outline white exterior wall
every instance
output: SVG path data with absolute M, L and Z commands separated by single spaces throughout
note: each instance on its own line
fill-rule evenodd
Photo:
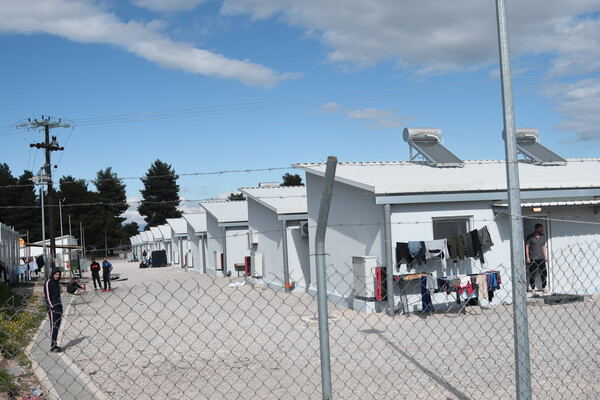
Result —
M 207 228 L 207 250 L 208 248 L 207 257 L 207 273 L 216 274 L 222 272 L 216 270 L 215 262 L 214 257 L 214 251 L 223 251 L 223 228 L 218 227 L 218 223 L 216 219 L 210 214 L 206 214 Z
M 203 244 L 203 236 L 196 236 L 196 233 L 191 225 L 188 222 L 187 226 L 188 232 L 187 248 L 184 246 L 184 251 L 187 256 L 187 263 L 189 268 L 201 273 L 206 273 L 206 267 L 203 263 L 203 255 L 204 251 Z
M 325 259 L 329 300 L 339 302 L 351 307 L 354 298 L 353 283 L 352 256 L 375 256 L 379 266 L 383 263 L 384 250 L 383 246 L 384 232 L 384 219 L 383 206 L 375 204 L 374 198 L 371 193 L 336 181 L 333 186 L 333 193 L 325 239 Z M 310 277 L 309 288 L 310 293 L 316 293 L 316 274 L 315 241 L 316 225 L 320 204 L 323 178 L 312 174 L 306 174 L 309 230 Z
M 2 261 L 8 266 L 15 265 L 19 265 L 19 233 L 15 231 L 7 225 L 0 223 L 0 261 Z
M 257 232 L 258 236 L 258 245 L 254 245 L 251 250 L 254 252 L 261 253 L 263 257 L 262 275 L 262 279 L 265 284 L 274 286 L 272 288 L 280 288 L 284 286 L 283 271 L 283 255 L 281 231 L 282 229 L 281 221 L 277 221 L 277 214 L 273 211 L 262 205 L 252 198 L 248 198 L 248 213 L 249 231 Z
M 296 282 L 296 288 L 306 290 L 310 281 L 310 273 L 309 238 L 301 236 L 300 229 L 300 221 L 290 220 L 286 222 L 287 226 L 286 232 L 287 236 L 288 252 L 288 262 L 290 278 L 291 281 Z
M 598 267 L 598 259 L 600 259 L 600 214 L 596 214 L 591 206 L 583 207 L 560 207 L 544 208 L 542 213 L 523 212 L 523 216 L 527 216 L 526 223 L 530 228 L 525 232 L 525 236 L 532 233 L 534 223 L 542 223 L 547 240 L 548 259 L 548 277 L 549 289 L 558 293 L 577 294 L 600 294 L 600 271 Z M 538 279 L 537 288 L 541 287 Z
M 244 263 L 245 257 L 250 255 L 247 244 L 247 237 L 248 229 L 246 225 L 242 227 L 226 227 L 226 247 L 227 255 L 226 253 L 227 271 L 232 273 L 232 277 L 237 275 L 233 264 L 240 263 Z
M 500 270 L 502 283 L 500 290 L 496 291 L 493 303 L 499 303 L 503 301 L 511 301 L 510 280 L 510 250 L 508 238 L 509 231 L 507 217 L 501 217 L 495 222 L 491 202 L 437 203 L 426 203 L 426 195 L 423 204 L 398 205 L 392 205 L 391 209 L 392 251 L 393 264 L 398 266 L 395 253 L 396 242 L 421 241 L 433 240 L 433 219 L 447 217 L 468 217 L 470 221 L 469 230 L 480 229 L 487 225 L 494 246 L 484 253 L 485 262 L 483 266 L 478 258 L 466 258 L 455 263 L 447 259 L 445 271 L 440 260 L 428 260 L 425 264 L 419 265 L 415 262 L 410 270 L 406 268 L 406 263 L 402 263 L 399 268 L 395 268 L 394 273 L 405 274 L 411 272 L 430 272 L 435 277 L 476 273 L 489 270 Z M 418 280 L 404 290 L 408 295 L 408 300 L 410 311 L 421 310 L 421 295 L 420 282 Z M 438 293 L 433 296 L 434 305 L 438 303 L 452 302 L 454 298 L 442 293 Z M 399 297 L 394 303 L 399 303 Z
M 276 290 L 285 288 L 284 271 L 284 255 L 282 235 L 283 221 L 278 220 L 278 216 L 276 212 L 262 205 L 253 199 L 249 197 L 248 204 L 249 230 L 258 233 L 258 245 L 254 245 L 251 250 L 263 254 L 263 282 L 268 286 Z M 296 289 L 306 289 L 310 280 L 310 271 L 309 244 L 308 237 L 300 237 L 299 221 L 293 220 L 285 220 L 288 250 L 288 266 L 290 282 L 296 282 Z

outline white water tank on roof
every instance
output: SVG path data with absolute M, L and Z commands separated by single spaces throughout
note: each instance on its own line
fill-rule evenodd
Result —
M 437 128 L 411 128 L 405 127 L 403 133 L 403 138 L 406 142 L 421 141 L 433 141 L 440 142 L 442 136 L 441 129 Z

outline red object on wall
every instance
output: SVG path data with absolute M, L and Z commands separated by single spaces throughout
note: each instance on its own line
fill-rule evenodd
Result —
M 245 276 L 250 276 L 251 274 L 251 258 L 250 256 L 246 256 L 244 257 L 245 265 Z
M 375 293 L 376 301 L 385 301 L 387 298 L 387 285 L 386 280 L 387 276 L 385 267 L 375 267 Z

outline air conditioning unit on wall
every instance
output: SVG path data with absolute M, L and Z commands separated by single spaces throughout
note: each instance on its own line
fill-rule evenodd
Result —
M 308 221 L 301 221 L 299 226 L 300 228 L 300 236 L 303 237 L 308 237 L 309 235 L 309 228 Z

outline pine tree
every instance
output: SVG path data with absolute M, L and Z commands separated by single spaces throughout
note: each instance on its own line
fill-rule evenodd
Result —
M 98 194 L 89 190 L 86 182 L 82 179 L 76 179 L 71 176 L 63 176 L 59 181 L 59 185 L 58 198 L 63 199 L 62 203 L 63 215 L 63 223 L 68 230 L 69 215 L 71 219 L 72 235 L 77 238 L 81 238 L 80 223 L 84 228 L 86 246 L 93 248 L 100 242 L 104 249 L 104 219 L 102 207 L 96 204 L 99 200 Z
M 5 162 L 0 165 L 0 221 L 6 225 L 14 227 L 15 223 L 18 219 L 18 210 L 14 207 L 17 205 L 15 199 L 15 189 L 17 189 L 13 186 L 18 184 L 18 180 L 13 176 L 9 167 Z
M 179 218 L 182 214 L 176 208 L 180 204 L 179 193 L 180 188 L 177 182 L 178 177 L 171 165 L 164 163 L 157 159 L 150 167 L 144 178 L 140 178 L 145 187 L 140 192 L 142 196 L 142 200 L 138 208 L 138 212 L 142 215 L 147 223 L 147 228 L 150 227 L 165 224 L 167 218 Z
M 94 183 L 96 187 L 98 196 L 101 203 L 102 214 L 104 221 L 102 233 L 106 232 L 106 244 L 109 249 L 114 249 L 118 245 L 123 234 L 123 222 L 127 219 L 121 216 L 128 208 L 126 200 L 126 193 L 125 184 L 118 177 L 116 173 L 112 173 L 112 167 L 108 167 L 104 170 L 100 170 L 97 174 L 97 178 Z M 95 244 L 97 248 L 101 248 L 105 246 L 104 235 L 103 234 L 100 241 L 97 238 Z
M 282 182 L 281 186 L 303 186 L 302 179 L 299 174 L 293 174 L 287 173 L 282 176 L 283 184 Z
M 29 241 L 33 242 L 42 240 L 41 229 L 41 214 L 40 203 L 37 195 L 38 189 L 33 185 L 31 179 L 33 175 L 31 171 L 25 171 L 18 179 L 18 186 L 15 190 L 15 194 L 14 198 L 17 205 L 24 207 L 15 210 L 15 214 L 19 217 L 15 222 L 15 229 L 27 240 L 27 234 L 29 234 Z

